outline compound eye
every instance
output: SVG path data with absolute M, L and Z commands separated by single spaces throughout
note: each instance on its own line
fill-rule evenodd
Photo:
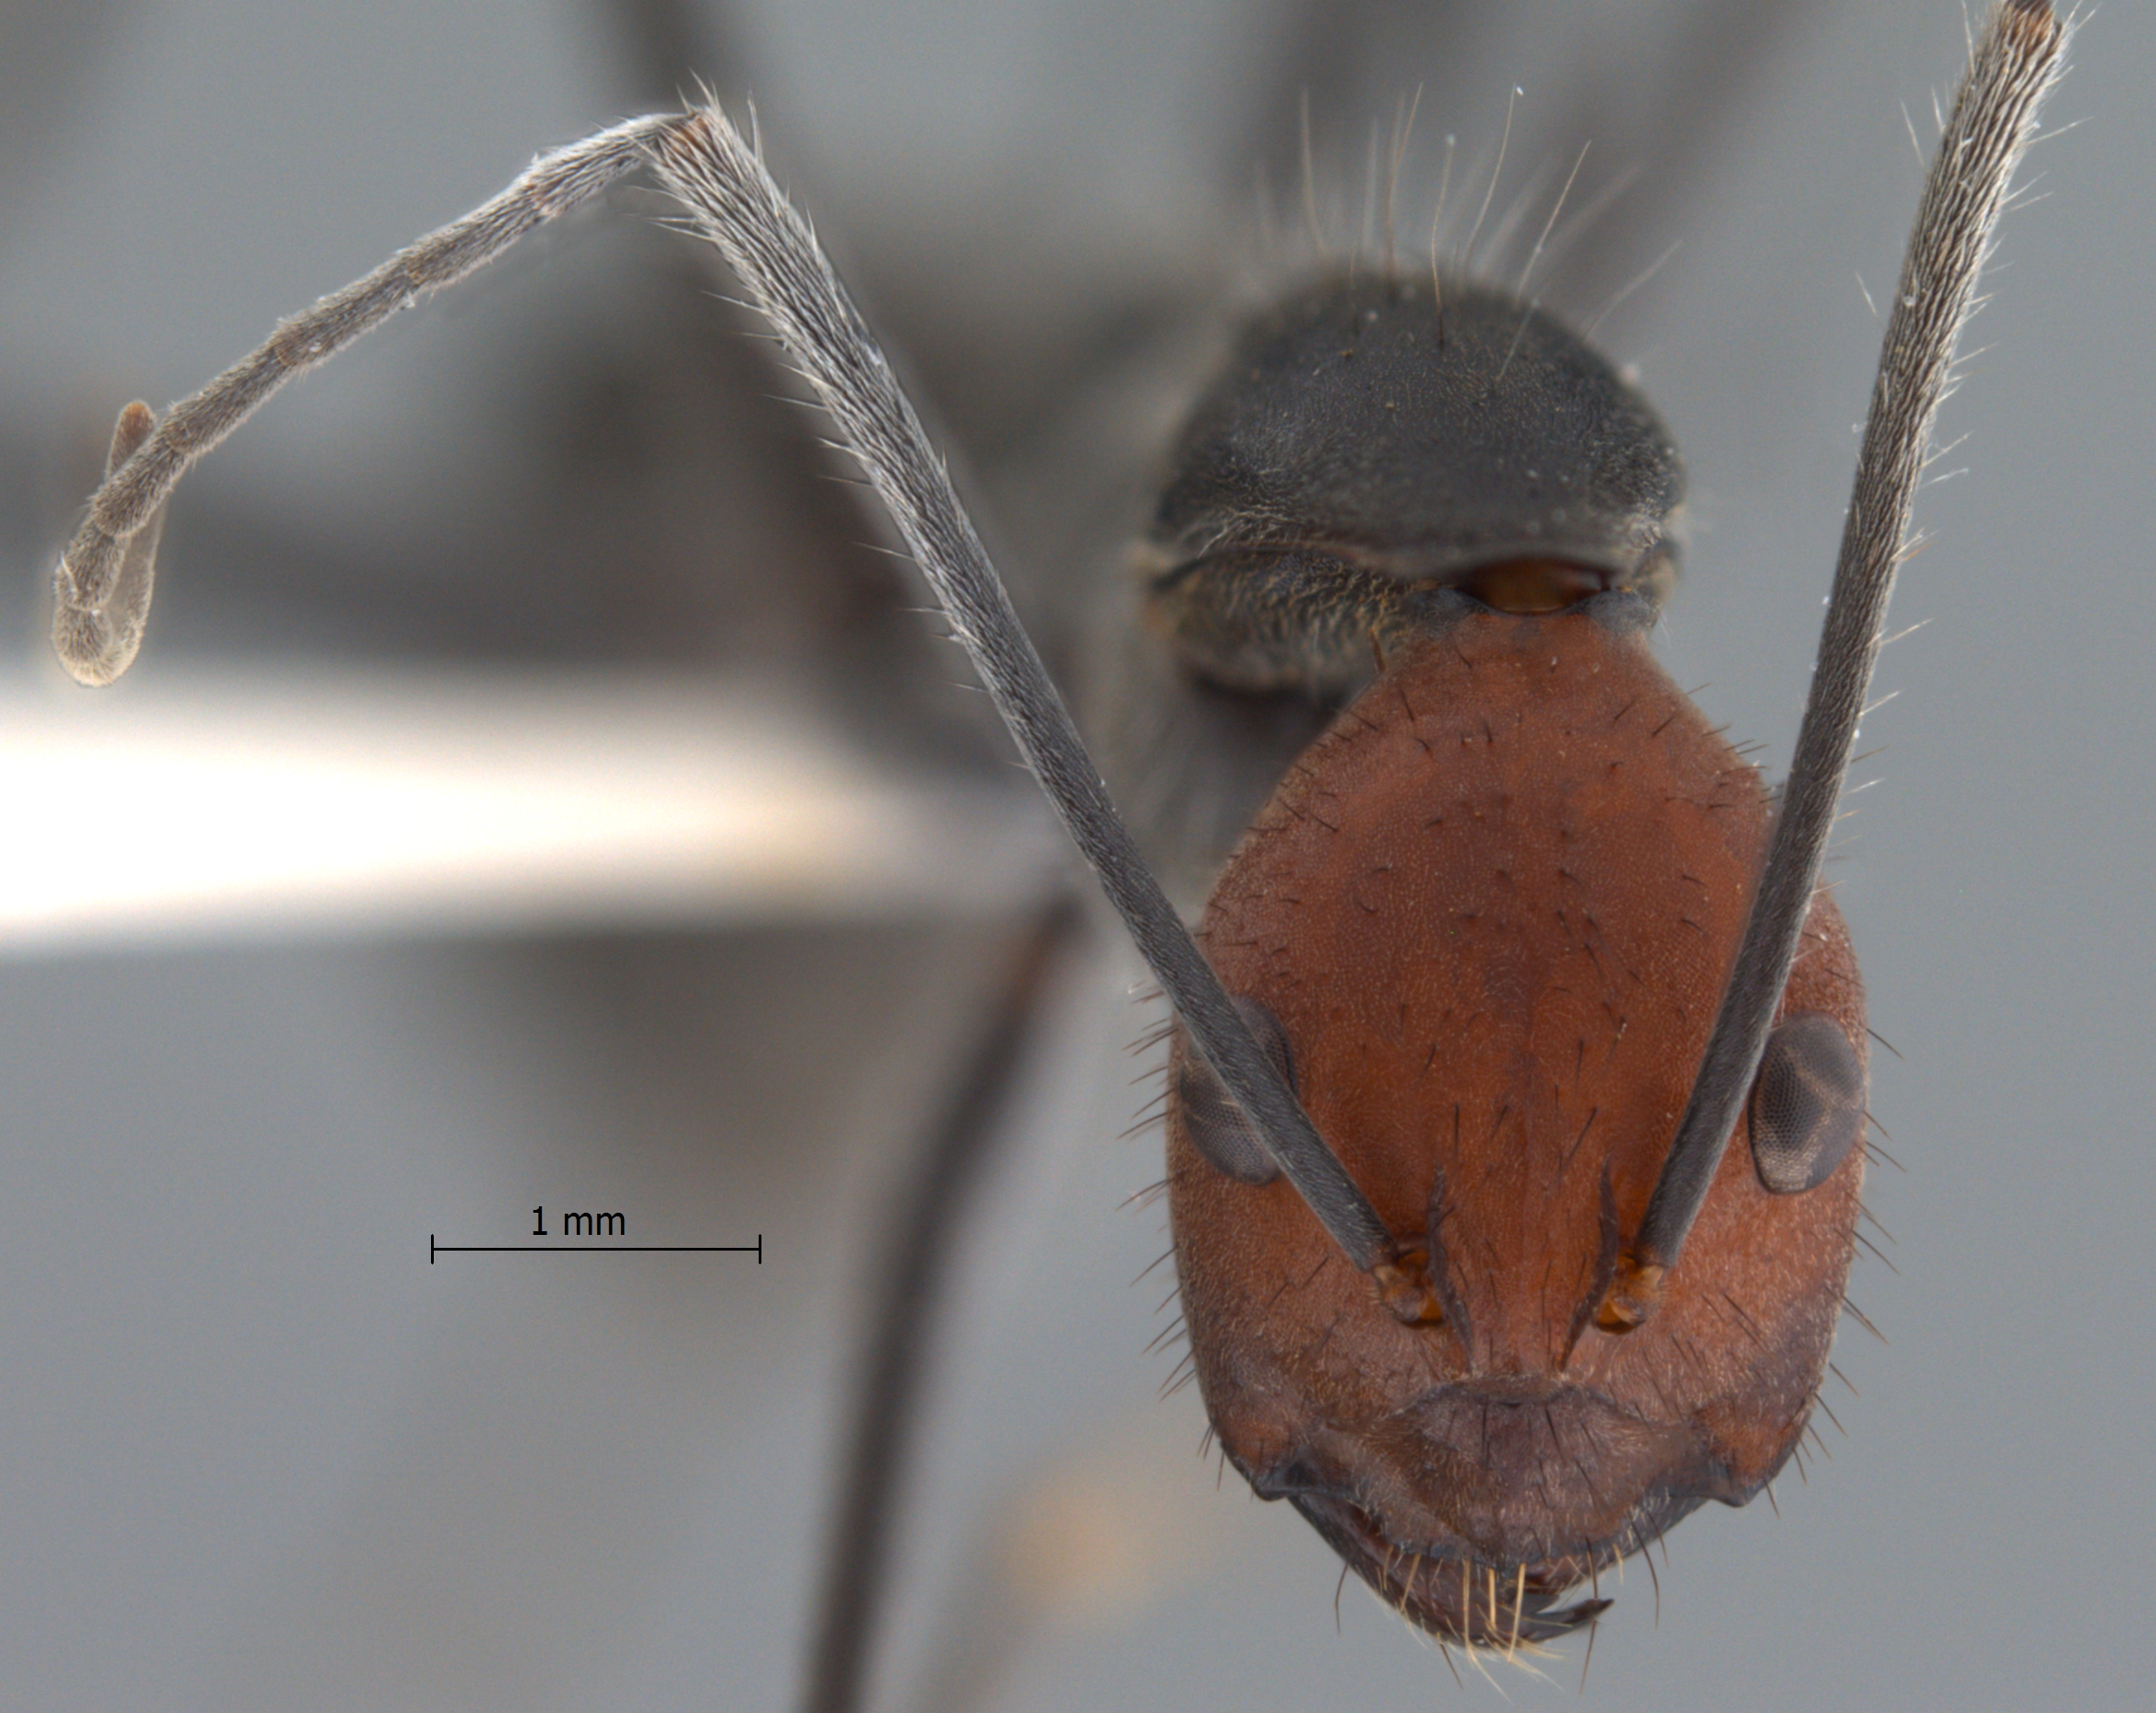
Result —
M 1254 1186 L 1267 1183 L 1278 1176 L 1278 1170 L 1247 1120 L 1200 1052 L 1186 1041 L 1180 1053 L 1173 1091 L 1188 1140 L 1214 1168 L 1236 1181 Z M 1270 1010 L 1255 1000 L 1240 998 L 1234 1001 L 1258 1045 L 1268 1056 L 1292 1091 L 1296 1088 L 1292 1060 L 1285 1032 Z
M 1750 1127 L 1755 1171 L 1769 1192 L 1792 1195 L 1813 1189 L 1831 1175 L 1863 1131 L 1865 1086 L 1863 1066 L 1840 1025 L 1824 1013 L 1805 1012 L 1789 1018 L 1770 1035 L 1750 1099 Z

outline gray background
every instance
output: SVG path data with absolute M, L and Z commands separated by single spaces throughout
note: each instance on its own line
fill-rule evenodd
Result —
M 785 921 L 456 940 L 171 945 L 0 964 L 7 1239 L 0 1250 L 0 1682 L 22 1707 L 779 1707 L 790 1696 L 867 1231 L 975 1004 L 996 923 Z M 1620 1707 L 2136 1705 L 2147 1695 L 2150 1228 L 2150 612 L 2147 349 L 2150 16 L 2117 5 L 2090 21 L 2036 162 L 2049 196 L 2008 225 L 1969 386 L 1945 420 L 1970 473 L 1931 492 L 1895 619 L 1929 625 L 1886 653 L 1868 791 L 1833 868 L 1884 1036 L 1872 1099 L 1902 1164 L 1870 1191 L 1899 1273 L 1861 1259 L 1851 1292 L 1890 1343 L 1845 1325 L 1826 1457 L 1766 1504 L 1686 1522 L 1652 1591 L 1638 1564 L 1597 1644 L 1583 1701 Z M 1794 725 L 1878 332 L 1855 280 L 1888 291 L 1917 179 L 1904 124 L 1958 68 L 1961 19 L 1939 4 L 1779 6 L 1755 40 L 1714 7 L 1538 4 L 1318 29 L 1321 157 L 1359 161 L 1361 123 L 1426 79 L 1421 130 L 1486 150 L 1515 81 L 1526 89 L 1513 162 L 1639 173 L 1551 292 L 1584 316 L 1674 238 L 1683 247 L 1605 327 L 1690 450 L 1697 530 L 1663 646 L 1673 675 L 1779 769 Z M 180 396 L 286 313 L 494 189 L 533 150 L 664 97 L 620 20 L 595 5 L 112 3 L 0 12 L 0 629 L 23 694 L 62 695 L 38 661 L 43 581 L 120 400 Z M 665 508 L 769 499 L 764 479 L 629 470 L 614 448 L 701 446 L 710 356 L 677 357 L 665 246 L 620 218 L 585 222 L 281 400 L 179 499 L 153 653 L 169 660 L 771 663 L 832 680 L 829 606 L 773 590 L 787 537 Z M 1060 990 L 944 1377 L 888 1700 L 914 1699 L 958 1633 L 1009 1641 L 993 1705 L 1275 1707 L 1495 1701 L 1354 1589 L 1335 1629 L 1330 1555 L 1295 1517 L 1216 1485 L 1190 1393 L 1156 1405 L 1159 1213 L 1118 1208 L 1158 1170 L 1120 1047 L 1147 1022 L 1108 950 Z M 1293 141 L 1275 8 L 941 5 L 874 17 L 797 0 L 696 26 L 722 91 L 754 87 L 779 161 L 939 383 L 947 421 L 990 439 L 1030 407 L 998 340 L 1034 318 L 1043 343 L 1257 218 L 1248 163 Z M 763 1235 L 767 1260 L 503 1257 L 427 1268 L 425 1237 L 509 1240 L 535 1204 L 621 1207 L 653 1241 Z M 1576 1644 L 1531 1678 L 1492 1668 L 1513 1701 L 1575 1695 Z M 35 841 L 47 804 L 12 802 L 3 835 Z M 750 416 L 710 428 L 784 463 Z M 1057 1588 L 1037 1623 L 1012 1589 Z

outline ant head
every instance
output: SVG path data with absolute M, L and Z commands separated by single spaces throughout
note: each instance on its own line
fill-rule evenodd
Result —
M 1202 1060 L 1178 1042 L 1169 1119 L 1170 1206 L 1190 1340 L 1208 1411 L 1228 1456 L 1264 1496 L 1288 1497 L 1389 1601 L 1443 1636 L 1499 1645 L 1558 1634 L 1600 1607 L 1553 1608 L 1557 1597 L 1710 1498 L 1741 1503 L 1777 1472 L 1805 1424 L 1842 1297 L 1861 1185 L 1863 1018 L 1855 963 L 1832 903 L 1817 900 L 1752 1104 L 1652 1321 L 1621 1337 L 1593 1323 L 1623 1240 L 1637 1228 L 1697 1072 L 1765 845 L 1771 809 L 1758 781 L 1652 661 L 1634 599 L 1617 593 L 1537 617 L 1459 603 L 1451 622 L 1400 653 L 1291 771 L 1219 880 L 1202 929 L 1208 956 L 1395 1241 L 1424 1255 L 1443 1323 L 1409 1326 L 1387 1311 L 1261 1155 L 1241 1150 Z

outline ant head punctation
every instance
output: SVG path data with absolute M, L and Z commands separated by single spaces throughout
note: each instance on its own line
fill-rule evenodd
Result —
M 1743 1150 L 1731 1150 L 1658 1316 L 1623 1338 L 1591 1324 L 1623 1234 L 1636 1228 L 1695 1077 L 1765 839 L 1768 809 L 1758 782 L 1660 672 L 1635 629 L 1608 625 L 1602 597 L 1554 617 L 1471 614 L 1396 660 L 1306 757 L 1260 818 L 1213 896 L 1202 939 L 1228 987 L 1274 1018 L 1300 1098 L 1395 1234 L 1423 1252 L 1445 1313 L 1441 1326 L 1407 1326 L 1381 1309 L 1280 1180 L 1251 1185 L 1215 1166 L 1212 1138 L 1170 1102 L 1170 1200 L 1183 1301 L 1201 1387 L 1228 1457 L 1268 1496 L 1288 1496 L 1366 1578 L 1439 1635 L 1501 1643 L 1556 1622 L 1516 1603 L 1515 1578 L 1546 1599 L 1643 1543 L 1706 1498 L 1741 1503 L 1774 1475 L 1802 1431 L 1824 1366 L 1851 1253 L 1863 1153 L 1851 1147 L 1808 1193 L 1771 1193 Z M 1839 916 L 1820 899 L 1782 1009 L 1852 1045 L 1864 1041 L 1861 988 Z M 1204 1080 L 1186 1048 L 1171 1087 Z M 1461 1571 L 1472 1570 L 1473 1607 L 1457 1603 Z M 1484 1573 L 1504 1597 L 1489 1611 Z

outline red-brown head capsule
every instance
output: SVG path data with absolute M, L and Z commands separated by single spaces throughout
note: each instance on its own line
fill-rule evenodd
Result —
M 1864 1026 L 1860 982 L 1839 915 L 1822 894 L 1784 999 L 1768 1105 L 1725 1156 L 1683 1257 L 1647 1324 L 1617 1337 L 1592 1324 L 1625 1234 L 1636 1227 L 1695 1076 L 1762 856 L 1771 808 L 1760 784 L 1651 659 L 1635 596 L 1613 595 L 1532 617 L 1473 606 L 1396 658 L 1289 773 L 1219 879 L 1202 940 L 1229 991 L 1265 1020 L 1305 1108 L 1403 1247 L 1424 1251 L 1446 1313 L 1443 1325 L 1408 1327 L 1384 1311 L 1283 1182 L 1228 1168 L 1183 1098 L 1170 1102 L 1170 1204 L 1184 1309 L 1204 1401 L 1228 1457 L 1262 1495 L 1288 1498 L 1384 1599 L 1441 1636 L 1498 1646 L 1560 1634 L 1601 1608 L 1556 1599 L 1707 1499 L 1742 1503 L 1775 1475 L 1806 1423 L 1840 1304 L 1859 1203 Z M 1180 1043 L 1173 1087 L 1192 1082 Z

